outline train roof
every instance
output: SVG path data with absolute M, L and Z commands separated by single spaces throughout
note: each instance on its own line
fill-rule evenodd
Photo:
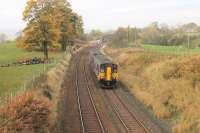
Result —
M 91 54 L 95 60 L 97 60 L 99 64 L 109 64 L 107 63 L 113 64 L 113 62 L 107 58 L 106 57 L 106 56 L 101 53 L 101 52 L 97 50 L 93 50 L 92 52 L 91 50 Z

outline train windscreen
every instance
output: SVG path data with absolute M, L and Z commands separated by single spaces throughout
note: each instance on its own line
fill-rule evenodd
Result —
M 118 67 L 117 66 L 116 64 L 102 64 L 100 70 L 101 72 L 105 72 L 105 71 L 107 67 L 111 67 L 113 72 L 117 72 Z

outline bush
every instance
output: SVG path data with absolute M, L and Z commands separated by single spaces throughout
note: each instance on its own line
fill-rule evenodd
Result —
M 46 132 L 48 125 L 49 127 L 48 121 L 48 117 L 50 113 L 49 104 L 47 100 L 36 96 L 37 95 L 31 92 L 24 92 L 24 93 L 18 96 L 9 104 L 5 107 L 0 109 L 0 129 L 1 133 L 42 133 Z
M 197 86 L 200 81 L 200 64 L 199 59 L 200 61 L 200 56 L 194 56 L 192 57 L 191 57 L 183 59 L 180 58 L 179 61 L 176 59 L 171 61 L 166 65 L 167 67 L 165 68 L 166 70 L 163 75 L 164 78 L 166 79 L 170 79 L 174 78 L 177 79 L 182 78 L 190 80 L 193 86 L 193 87 Z

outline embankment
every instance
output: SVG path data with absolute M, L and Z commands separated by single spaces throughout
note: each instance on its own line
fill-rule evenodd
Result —
M 120 78 L 123 83 L 129 88 L 130 92 L 148 107 L 152 110 L 156 117 L 163 119 L 170 123 L 173 127 L 171 132 L 178 133 L 193 133 L 200 132 L 200 106 L 199 108 L 200 102 L 200 55 L 186 55 L 168 54 L 164 54 L 157 52 L 147 52 L 142 49 L 129 48 L 131 49 L 125 48 L 121 49 L 117 48 L 106 47 L 104 51 L 107 55 L 113 59 L 113 61 L 118 63 L 120 67 Z

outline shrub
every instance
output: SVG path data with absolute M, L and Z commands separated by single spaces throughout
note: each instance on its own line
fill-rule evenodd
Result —
M 0 129 L 1 133 L 41 133 L 45 132 L 45 131 L 49 125 L 48 122 L 48 117 L 50 113 L 49 106 L 49 104 L 47 100 L 36 96 L 37 95 L 31 92 L 24 92 L 24 93 L 18 96 L 5 107 L 0 109 Z

